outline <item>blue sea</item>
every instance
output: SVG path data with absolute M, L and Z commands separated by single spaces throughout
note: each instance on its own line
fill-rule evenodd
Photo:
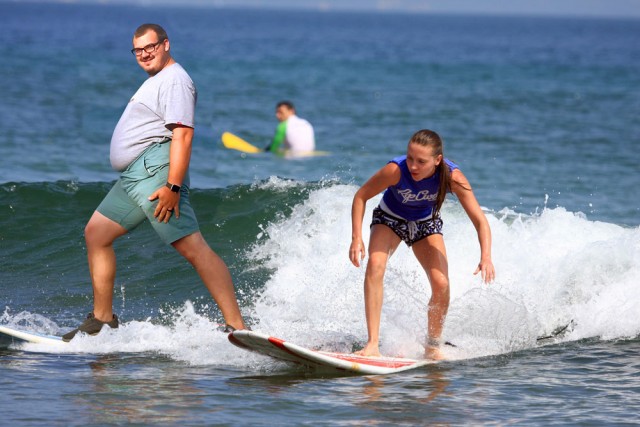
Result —
M 113 304 L 122 328 L 56 348 L 33 344 L 0 349 L 0 411 L 3 425 L 93 425 L 639 425 L 640 394 L 640 20 L 499 16 L 427 15 L 171 7 L 19 3 L 0 3 L 0 73 L 2 77 L 0 152 L 0 324 L 47 334 L 61 334 L 76 326 L 93 307 L 83 236 L 83 226 L 117 177 L 108 161 L 110 136 L 128 100 L 146 77 L 129 51 L 133 31 L 141 22 L 159 22 L 169 32 L 173 55 L 193 77 L 199 92 L 191 173 L 193 202 L 205 238 L 230 267 L 243 314 L 254 329 L 304 345 L 343 350 L 367 341 L 362 286 L 364 271 L 349 263 L 351 199 L 358 186 L 393 157 L 404 153 L 409 137 L 420 128 L 434 129 L 444 138 L 446 156 L 460 164 L 491 224 L 497 280 L 488 286 L 473 275 L 480 254 L 475 231 L 455 197 L 448 199 L 443 211 L 453 297 L 443 336 L 458 346 L 446 349 L 447 361 L 397 375 L 335 377 L 294 367 L 235 348 L 218 329 L 222 316 L 191 267 L 145 224 L 116 243 L 119 266 Z M 394 255 L 387 270 L 381 332 L 383 353 L 419 357 L 426 332 L 427 279 L 409 249 L 403 246 Z M 331 152 L 329 156 L 292 160 L 224 149 L 219 138 L 227 130 L 262 148 L 276 130 L 275 104 L 284 98 L 294 101 L 299 115 L 314 124 L 318 149 Z M 536 338 L 569 324 L 565 334 L 541 346 Z

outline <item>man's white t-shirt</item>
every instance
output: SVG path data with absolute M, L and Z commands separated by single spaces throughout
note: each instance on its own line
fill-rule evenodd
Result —
M 172 131 L 168 129 L 166 125 L 179 124 L 193 128 L 197 95 L 196 87 L 188 74 L 179 64 L 173 63 L 145 81 L 130 100 L 115 128 L 112 136 L 110 150 L 110 159 L 112 167 L 117 171 L 123 171 L 147 148 L 154 143 L 172 138 Z
M 300 151 L 311 151 L 315 150 L 315 140 L 313 126 L 306 120 L 301 118 L 296 115 L 292 115 L 287 120 L 286 125 L 285 148 L 287 150 L 302 152 Z

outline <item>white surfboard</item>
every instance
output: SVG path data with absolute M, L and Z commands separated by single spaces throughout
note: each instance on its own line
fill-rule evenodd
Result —
M 7 345 L 13 344 L 32 343 L 54 345 L 68 344 L 63 341 L 61 337 L 52 335 L 41 334 L 33 332 L 23 331 L 6 326 L 0 325 L 0 344 Z
M 389 357 L 369 357 L 346 353 L 336 353 L 309 349 L 281 339 L 257 332 L 245 330 L 238 330 L 229 334 L 228 338 L 235 346 L 284 361 L 302 365 L 321 371 L 343 373 L 366 374 L 389 374 L 417 368 L 437 362 L 430 360 L 423 360 Z

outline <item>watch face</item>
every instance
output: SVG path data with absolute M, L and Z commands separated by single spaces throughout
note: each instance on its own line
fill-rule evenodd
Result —
M 173 192 L 179 192 L 181 187 L 177 185 L 168 183 L 165 185 Z

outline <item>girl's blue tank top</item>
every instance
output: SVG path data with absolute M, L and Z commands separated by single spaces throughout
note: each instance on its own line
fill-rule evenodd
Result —
M 399 166 L 401 173 L 401 177 L 399 181 L 396 185 L 388 187 L 383 196 L 382 200 L 384 204 L 394 215 L 410 221 L 422 220 L 431 217 L 436 204 L 440 180 L 440 174 L 437 170 L 432 176 L 415 182 L 410 173 L 406 161 L 406 154 L 393 159 L 388 163 L 394 163 Z M 456 169 L 460 169 L 458 165 L 445 158 L 445 163 L 448 167 L 450 172 Z

